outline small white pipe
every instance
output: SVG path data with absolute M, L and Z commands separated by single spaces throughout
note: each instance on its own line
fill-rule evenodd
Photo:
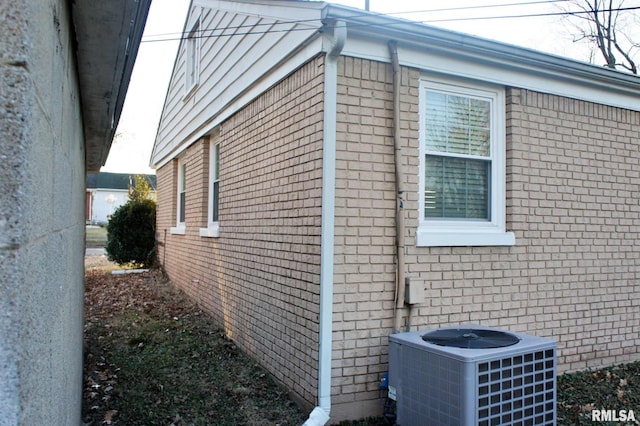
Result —
M 337 21 L 333 26 L 333 36 L 325 58 L 324 73 L 324 100 L 322 186 L 321 252 L 320 283 L 319 350 L 318 375 L 318 406 L 314 408 L 304 426 L 321 426 L 329 422 L 331 407 L 331 389 L 333 290 L 334 258 L 335 198 L 336 160 L 337 98 L 337 61 L 346 40 L 346 25 L 344 21 Z

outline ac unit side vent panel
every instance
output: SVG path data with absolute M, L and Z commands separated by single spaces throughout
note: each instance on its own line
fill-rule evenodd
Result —
M 478 364 L 478 391 L 477 410 L 478 426 L 519 424 L 526 425 L 554 424 L 555 414 L 555 351 L 550 349 L 495 360 Z
M 397 424 L 402 426 L 421 425 L 554 425 L 556 417 L 555 403 L 556 397 L 556 345 L 554 340 L 521 334 L 516 334 L 520 340 L 517 344 L 502 348 L 478 349 L 468 349 L 445 347 L 422 341 L 423 332 L 401 333 L 390 336 L 389 369 L 389 384 L 395 391 L 397 410 Z

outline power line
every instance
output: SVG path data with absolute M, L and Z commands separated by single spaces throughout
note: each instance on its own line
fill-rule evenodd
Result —
M 141 43 L 146 43 L 170 41 L 178 41 L 186 39 L 202 39 L 218 37 L 226 37 L 248 35 L 257 35 L 271 33 L 298 31 L 308 31 L 317 29 L 316 26 L 309 25 L 304 28 L 295 27 L 295 25 L 301 25 L 310 22 L 318 22 L 317 18 L 307 20 L 281 21 L 265 23 L 257 23 L 245 25 L 229 26 L 223 28 L 205 29 L 196 31 L 197 35 L 190 35 L 194 32 L 181 32 L 179 37 L 152 39 L 154 40 L 142 40 Z M 534 13 L 515 15 L 505 15 L 459 18 L 434 19 L 419 21 L 410 21 L 415 23 L 432 24 L 430 23 L 453 22 L 474 21 L 498 19 L 509 19 L 543 17 L 560 16 L 578 16 L 593 13 L 585 9 L 579 11 L 568 11 L 556 12 Z M 294 25 L 293 27 L 278 30 L 273 28 L 261 31 L 234 32 L 225 34 L 226 31 L 233 30 L 238 30 L 246 28 L 252 29 L 261 26 L 269 26 L 288 25 Z M 602 13 L 640 10 L 640 6 L 624 7 L 598 10 Z M 396 25 L 404 24 L 406 22 L 401 22 L 385 24 L 373 25 L 364 22 L 360 24 L 352 24 L 352 26 L 363 26 L 390 27 Z M 465 9 L 471 9 L 485 7 L 495 7 L 499 5 L 490 6 L 487 5 L 483 6 L 474 6 L 466 8 L 452 8 L 431 10 L 431 12 L 436 11 L 451 11 Z M 568 0 L 549 0 L 543 1 L 524 3 L 517 3 L 512 5 L 522 5 L 532 3 L 548 3 Z M 370 12 L 350 16 L 349 18 L 354 19 L 362 17 L 371 16 Z M 392 14 L 403 14 L 425 13 L 430 11 L 415 11 L 411 12 L 396 12 Z M 386 16 L 391 14 L 376 14 L 380 16 Z M 221 32 L 218 34 L 214 33 L 217 31 Z
M 504 7 L 523 6 L 539 4 L 546 4 L 567 2 L 571 0 L 536 0 L 536 1 L 502 4 L 495 4 L 472 6 L 465 6 L 445 8 L 392 12 L 383 13 L 366 11 L 366 13 L 360 13 L 350 16 L 350 18 L 358 18 L 372 15 L 372 14 L 381 16 L 408 15 L 422 13 L 432 13 L 482 9 Z M 273 25 L 273 23 L 257 23 L 255 24 L 241 25 L 224 27 L 228 29 L 253 28 L 256 26 L 262 26 Z M 278 24 L 303 24 L 309 22 L 317 22 L 317 19 L 308 19 L 306 20 L 278 21 Z M 191 32 L 178 32 L 176 33 L 168 33 L 149 35 L 144 37 L 158 37 L 191 34 Z M 179 40 L 185 37 L 183 37 L 169 40 Z M 199 30 L 198 32 L 211 31 L 209 30 Z
M 388 15 L 413 14 L 414 13 L 426 13 L 439 12 L 452 11 L 471 10 L 493 8 L 511 7 L 518 6 L 525 6 L 539 4 L 546 4 L 567 2 L 571 0 L 538 0 L 536 1 L 532 1 L 515 3 L 501 4 L 484 5 L 470 6 L 463 6 L 447 8 L 433 9 L 422 10 L 416 11 L 402 12 L 398 12 L 386 13 Z
M 231 30 L 247 28 L 252 28 L 263 26 L 269 26 L 293 24 L 317 23 L 319 19 L 298 20 L 290 20 L 292 21 L 285 20 L 273 22 L 268 22 L 262 23 L 258 22 L 250 24 L 230 26 L 227 26 L 223 28 L 209 29 L 205 29 L 194 31 L 186 31 L 174 33 L 169 33 L 149 35 L 144 37 L 158 37 L 178 35 L 181 37 L 155 40 L 147 40 L 147 42 L 180 40 L 188 38 L 194 38 L 187 36 L 193 33 L 203 33 L 218 30 L 222 31 L 227 30 Z M 316 26 L 309 25 L 309 29 L 315 29 L 318 27 Z M 357 16 L 365 16 L 364 14 Z M 264 31 L 265 33 L 272 31 Z
M 530 17 L 565 16 L 575 16 L 594 13 L 591 11 L 577 11 L 573 12 L 565 11 L 563 12 L 549 12 L 536 14 L 516 15 L 509 15 L 482 17 L 457 18 L 442 19 L 419 21 L 425 23 L 450 22 L 457 22 L 475 20 L 505 19 Z M 598 11 L 600 12 L 615 12 L 635 10 L 640 10 L 640 6 L 633 7 L 625 7 L 610 9 L 604 9 Z

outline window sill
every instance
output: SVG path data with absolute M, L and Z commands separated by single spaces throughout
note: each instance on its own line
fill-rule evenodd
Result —
M 416 233 L 416 245 L 424 247 L 438 247 L 469 246 L 515 246 L 515 237 L 514 233 L 491 229 L 492 230 L 441 230 L 430 228 L 418 229 Z
M 171 227 L 169 231 L 171 233 L 169 234 L 180 235 L 185 235 L 186 233 L 186 227 L 183 225 L 175 227 Z
M 217 223 L 206 228 L 200 228 L 199 234 L 201 237 L 218 238 L 220 235 L 219 225 Z

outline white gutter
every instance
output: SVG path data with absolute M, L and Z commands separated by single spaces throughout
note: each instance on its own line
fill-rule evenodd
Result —
M 330 420 L 331 404 L 332 326 L 333 306 L 334 244 L 335 210 L 336 146 L 337 98 L 337 60 L 344 46 L 347 34 L 345 21 L 338 21 L 333 24 L 333 36 L 326 54 L 324 68 L 324 110 L 323 131 L 322 196 L 320 294 L 319 339 L 318 384 L 318 406 L 314 408 L 309 417 L 303 426 L 323 426 Z

